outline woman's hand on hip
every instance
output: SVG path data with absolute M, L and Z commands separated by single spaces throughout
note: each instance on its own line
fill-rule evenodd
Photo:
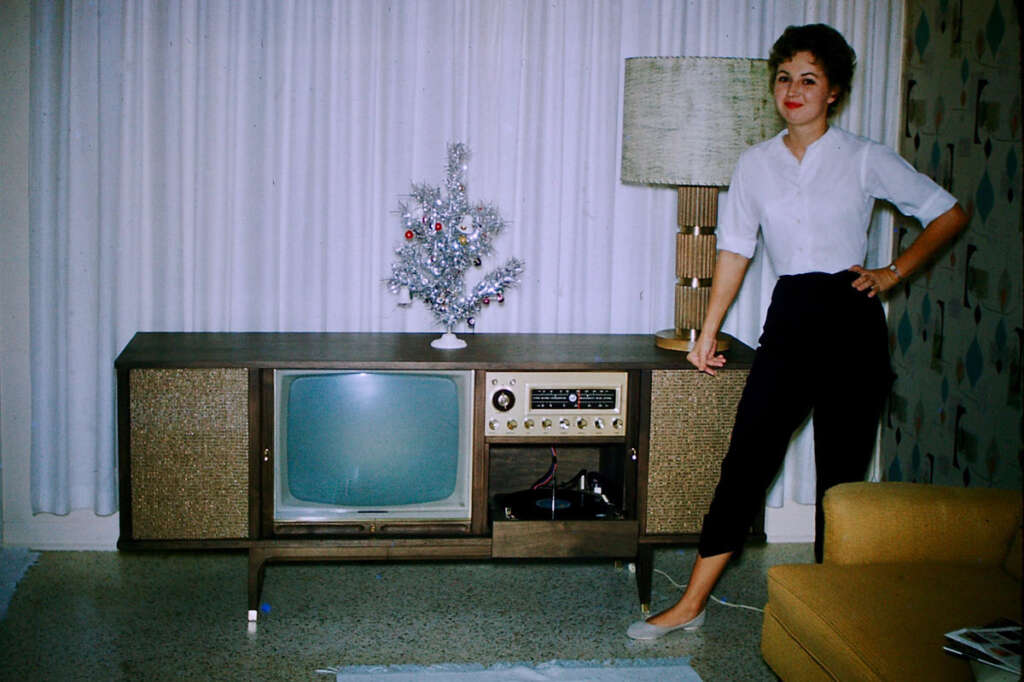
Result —
M 699 370 L 713 376 L 716 374 L 715 369 L 723 367 L 726 361 L 723 355 L 716 353 L 717 345 L 716 334 L 706 334 L 702 332 L 696 340 L 694 346 L 687 355 L 687 360 Z
M 886 291 L 898 284 L 900 277 L 887 268 L 867 269 L 855 264 L 848 269 L 860 275 L 852 283 L 853 287 L 862 292 L 866 292 L 868 297 L 873 297 Z

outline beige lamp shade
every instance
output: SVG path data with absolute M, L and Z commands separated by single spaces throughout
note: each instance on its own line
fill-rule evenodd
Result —
M 638 57 L 626 59 L 625 74 L 622 165 L 621 180 L 626 183 L 672 185 L 727 186 L 739 156 L 744 149 L 775 134 L 783 125 L 774 107 L 767 60 L 759 59 L 692 57 Z

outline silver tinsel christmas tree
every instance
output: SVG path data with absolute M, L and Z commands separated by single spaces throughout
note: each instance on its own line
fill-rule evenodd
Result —
M 506 226 L 495 207 L 480 203 L 470 206 L 466 195 L 465 178 L 468 150 L 462 142 L 448 145 L 448 162 L 444 189 L 427 185 L 414 185 L 408 202 L 399 203 L 405 242 L 396 250 L 397 259 L 392 265 L 392 275 L 387 281 L 388 290 L 400 297 L 399 305 L 411 305 L 412 299 L 422 299 L 446 334 L 431 344 L 440 348 L 462 348 L 466 343 L 454 336 L 454 328 L 463 321 L 471 328 L 482 306 L 503 302 L 505 289 L 518 285 L 524 262 L 512 257 L 504 265 L 489 272 L 467 293 L 465 286 L 466 273 L 472 267 L 482 267 L 484 257 L 491 253 L 493 240 Z

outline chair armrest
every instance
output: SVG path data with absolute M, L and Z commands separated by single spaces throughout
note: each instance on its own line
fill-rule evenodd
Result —
M 1020 491 L 952 487 L 907 483 L 858 483 L 840 484 L 827 491 L 823 502 L 825 517 L 825 562 L 844 564 L 911 562 L 939 562 L 978 565 L 1001 565 L 1006 558 L 1011 543 L 1021 523 L 1022 498 Z

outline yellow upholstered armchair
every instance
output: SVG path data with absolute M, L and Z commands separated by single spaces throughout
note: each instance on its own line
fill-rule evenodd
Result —
M 777 565 L 768 571 L 768 598 L 762 630 L 762 655 L 782 680 L 974 680 L 969 663 L 943 652 L 944 633 L 960 628 L 985 625 L 1002 616 L 1021 622 L 1021 544 L 1022 498 L 1020 491 L 949 487 L 904 483 L 851 483 L 834 487 L 826 493 L 823 504 L 826 517 L 825 554 L 822 565 Z

